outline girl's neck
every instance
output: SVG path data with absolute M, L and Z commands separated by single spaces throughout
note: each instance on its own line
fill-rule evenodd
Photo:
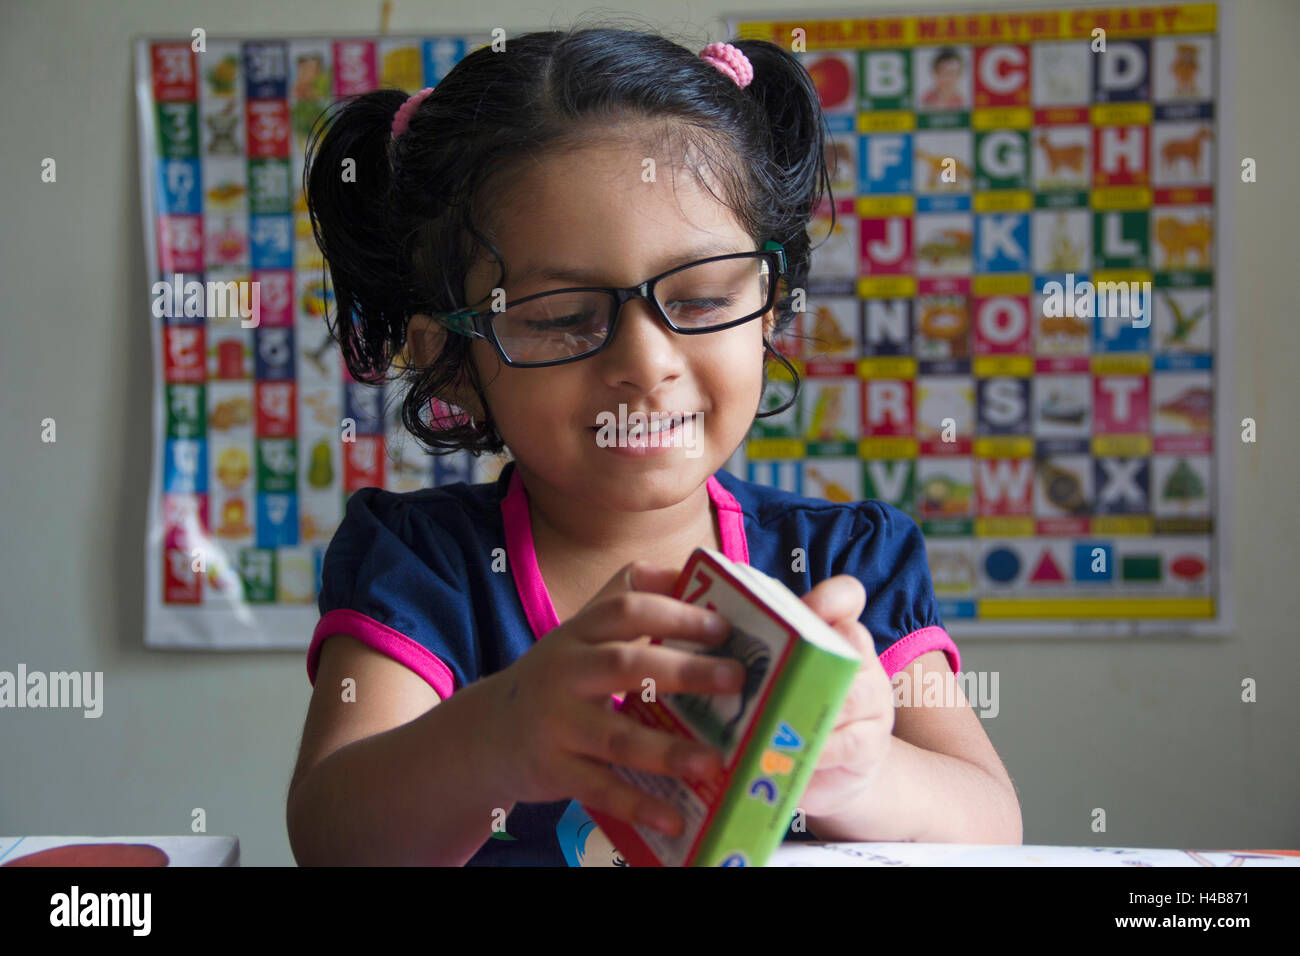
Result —
M 530 520 L 535 550 L 557 564 L 572 562 L 596 570 L 611 569 L 609 575 L 634 559 L 667 566 L 681 567 L 696 547 L 705 546 L 721 550 L 719 530 L 706 485 L 701 485 L 692 496 L 668 508 L 640 512 L 610 511 L 594 507 L 588 502 L 577 503 L 556 491 L 516 462 L 513 466 L 519 470 L 528 494 Z

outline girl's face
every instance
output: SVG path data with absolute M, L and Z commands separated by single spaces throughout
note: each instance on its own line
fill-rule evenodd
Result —
M 491 344 L 479 338 L 471 342 L 472 357 L 498 429 L 521 469 L 562 495 L 614 510 L 640 511 L 673 506 L 695 490 L 732 455 L 751 427 L 762 391 L 763 338 L 773 328 L 774 312 L 726 330 L 691 337 L 670 331 L 646 300 L 633 300 L 623 306 L 613 339 L 601 353 L 565 365 L 537 368 L 514 368 L 503 364 Z M 699 187 L 692 175 L 639 148 L 604 142 L 550 158 L 510 182 L 502 196 L 497 245 L 505 261 L 505 299 L 574 286 L 631 286 L 685 262 L 714 255 L 755 250 L 755 244 L 728 209 Z M 638 458 L 599 444 L 596 427 L 608 412 L 618 422 L 620 404 L 633 411 L 698 413 L 692 445 L 653 449 Z M 466 278 L 466 302 L 483 303 L 498 276 L 496 263 L 482 258 Z M 411 329 L 431 331 L 434 348 L 445 332 L 416 316 Z M 561 279 L 524 275 L 535 270 L 570 270 L 574 275 Z M 462 391 L 459 405 L 481 418 L 476 402 Z M 647 158 L 656 158 L 654 182 L 649 179 Z

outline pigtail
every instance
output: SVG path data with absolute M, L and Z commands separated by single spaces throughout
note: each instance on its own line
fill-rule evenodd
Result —
M 390 213 L 393 173 L 390 158 L 390 131 L 394 114 L 407 98 L 401 91 L 388 89 L 366 93 L 337 102 L 317 120 L 307 146 L 303 186 L 315 238 L 326 260 L 336 305 L 335 324 L 325 317 L 331 336 L 338 342 L 348 370 L 356 380 L 370 384 L 381 383 L 391 361 L 403 346 L 406 326 L 401 290 L 404 271 Z
M 743 90 L 766 120 L 767 140 L 764 191 L 772 203 L 762 234 L 776 236 L 786 250 L 787 270 L 777 302 L 777 322 L 772 336 L 786 332 L 794 321 L 793 290 L 808 288 L 812 247 L 806 225 L 824 197 L 832 198 L 830 176 L 826 161 L 827 128 L 814 81 L 796 57 L 779 46 L 763 40 L 739 40 L 732 43 L 746 55 L 753 68 L 753 79 Z M 796 402 L 802 381 L 795 367 L 767 339 L 764 347 L 784 368 L 794 384 L 785 403 L 755 416 L 763 419 L 782 413 Z M 765 361 L 763 373 L 764 393 L 769 383 L 769 366 Z M 832 200 L 830 229 L 834 230 L 835 214 Z
M 785 246 L 789 268 L 787 288 L 806 288 L 810 268 L 811 245 L 806 224 L 824 197 L 831 197 L 830 176 L 826 161 L 827 131 L 819 96 L 814 81 L 796 57 L 776 44 L 760 40 L 740 40 L 733 44 L 744 52 L 753 66 L 755 76 L 744 92 L 754 98 L 767 119 L 770 140 L 771 174 L 776 181 L 774 193 L 782 198 L 781 219 L 787 223 L 798 223 L 798 227 L 776 238 Z M 832 203 L 832 230 L 834 225 L 834 208 Z

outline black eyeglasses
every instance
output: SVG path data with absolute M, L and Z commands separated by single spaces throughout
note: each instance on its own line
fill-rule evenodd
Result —
M 612 340 L 622 306 L 631 299 L 644 298 L 653 303 L 656 313 L 672 331 L 682 334 L 703 334 L 731 328 L 771 311 L 777 295 L 777 280 L 787 269 L 784 248 L 770 239 L 761 250 L 712 257 L 683 265 L 629 288 L 589 287 L 548 291 L 508 302 L 500 310 L 460 310 L 435 316 L 441 323 L 458 334 L 489 340 L 508 366 L 539 367 L 563 364 L 588 357 L 604 349 Z

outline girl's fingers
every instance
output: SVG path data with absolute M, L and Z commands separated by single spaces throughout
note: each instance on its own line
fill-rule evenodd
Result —
M 680 573 L 680 569 L 648 565 L 638 561 L 627 565 L 621 577 L 625 590 L 645 591 L 667 595 L 670 594 Z
M 675 583 L 680 570 L 652 565 L 639 561 L 633 561 L 626 565 L 613 575 L 591 600 L 588 605 L 610 596 L 631 591 L 641 591 L 669 595 Z
M 571 672 L 570 684 L 579 695 L 603 696 L 613 692 L 642 693 L 651 687 L 656 695 L 687 693 L 705 695 L 739 692 L 744 680 L 744 667 L 732 658 L 692 653 L 681 649 L 659 645 L 610 641 L 591 650 L 581 656 Z
M 842 806 L 842 801 L 835 800 L 836 795 L 860 786 L 861 780 L 858 776 L 841 767 L 823 768 L 819 765 L 812 775 L 800 803 L 807 817 L 815 817 L 831 813 Z
M 577 629 L 577 638 L 591 644 L 617 641 L 628 642 L 647 634 L 666 640 L 679 639 L 712 644 L 724 642 L 730 627 L 722 616 L 705 608 L 691 605 L 666 595 L 639 591 L 624 591 L 586 605 L 572 620 L 582 619 L 582 626 Z
M 887 683 L 882 689 L 879 681 L 864 669 L 860 669 L 851 686 L 848 694 L 836 719 L 835 729 L 852 722 L 873 716 L 878 712 L 881 705 L 879 698 L 882 693 L 889 698 L 892 706 L 892 689 Z
M 819 757 L 817 765 L 818 770 L 825 770 L 833 768 L 844 768 L 850 771 L 862 764 L 864 754 L 873 750 L 877 743 L 878 731 L 869 720 L 859 720 L 836 729 L 828 738 Z
M 625 782 L 603 763 L 575 756 L 563 769 L 566 779 L 575 781 L 576 786 L 571 796 L 586 808 L 598 811 L 627 822 L 662 829 L 658 817 L 662 816 L 669 825 L 666 829 L 673 836 L 679 835 L 684 822 L 680 814 L 668 804 Z
M 709 747 L 675 735 L 643 725 L 635 719 L 596 704 L 587 703 L 582 706 L 574 719 L 565 724 L 566 739 L 560 742 L 564 749 L 599 762 L 608 762 L 659 775 L 700 780 L 705 780 L 721 771 L 721 754 Z M 696 766 L 695 760 L 705 761 Z
M 836 719 L 836 728 L 856 720 L 876 718 L 893 711 L 893 686 L 876 653 L 874 643 L 867 629 L 857 620 L 843 622 L 834 629 L 857 649 L 863 661 L 852 683 L 844 704 Z
M 838 633 L 856 649 L 863 660 L 863 670 L 879 670 L 883 676 L 884 671 L 875 648 L 874 640 L 866 627 L 858 619 L 848 619 L 833 625 L 834 630 Z
M 825 621 L 833 626 L 842 621 L 859 619 L 866 606 L 866 592 L 860 581 L 852 575 L 840 574 L 820 582 L 802 597 L 803 601 Z

